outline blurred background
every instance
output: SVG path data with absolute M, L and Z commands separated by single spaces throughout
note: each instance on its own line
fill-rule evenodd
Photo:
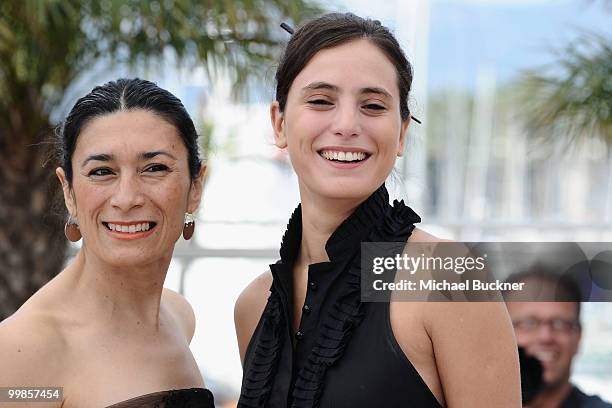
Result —
M 193 240 L 178 242 L 165 285 L 184 294 L 194 307 L 198 326 L 191 346 L 208 386 L 214 390 L 219 407 L 237 398 L 242 374 L 234 333 L 233 305 L 241 290 L 278 258 L 278 249 L 288 218 L 299 201 L 296 178 L 285 153 L 273 147 L 268 108 L 274 96 L 275 60 L 289 35 L 278 26 L 282 21 L 293 25 L 322 11 L 346 11 L 378 19 L 393 30 L 414 65 L 414 81 L 409 107 L 423 123 L 410 125 L 407 151 L 388 184 L 392 197 L 406 200 L 424 219 L 421 228 L 440 237 L 466 241 L 612 241 L 612 0 L 496 0 L 427 0 L 374 2 L 362 0 L 323 2 L 266 0 L 208 1 L 182 0 L 136 1 L 8 0 L 0 3 L 0 320 L 7 317 L 66 264 L 79 248 L 66 243 L 62 229 L 65 221 L 49 148 L 53 128 L 67 113 L 76 100 L 96 85 L 120 77 L 142 77 L 156 82 L 183 100 L 201 134 L 202 151 L 210 171 Z M 584 391 L 612 399 L 612 308 L 609 303 L 584 304 L 584 333 L 581 351 L 572 378 Z

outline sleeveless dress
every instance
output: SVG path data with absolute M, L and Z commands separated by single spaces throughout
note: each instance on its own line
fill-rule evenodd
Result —
M 246 351 L 244 362 L 244 374 L 238 408 L 252 407 L 281 408 L 291 407 L 358 408 L 386 407 L 437 408 L 441 407 L 421 377 L 402 351 L 393 334 L 390 321 L 389 303 L 361 303 L 360 242 L 406 242 L 420 217 L 402 202 L 395 201 L 392 207 L 384 184 L 356 209 L 336 230 L 330 237 L 325 248 L 330 261 L 309 265 L 307 290 L 298 332 L 293 333 L 293 277 L 292 268 L 298 254 L 302 231 L 301 206 L 297 207 L 290 220 L 281 245 L 279 262 L 270 266 L 273 278 L 268 301 Z
M 215 407 L 212 393 L 209 390 L 201 388 L 185 389 L 162 391 L 144 395 L 108 406 L 107 408 L 213 408 Z

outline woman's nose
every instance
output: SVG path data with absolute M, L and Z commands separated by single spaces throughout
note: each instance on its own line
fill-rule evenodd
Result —
M 132 175 L 123 175 L 119 178 L 116 190 L 110 200 L 111 205 L 124 211 L 128 211 L 132 208 L 142 206 L 144 203 L 144 199 L 141 186 L 136 175 L 130 174 Z
M 333 130 L 333 134 L 344 137 L 351 137 L 359 135 L 361 131 L 360 116 L 358 108 L 348 103 L 339 103 L 336 109 L 336 114 L 334 117 Z

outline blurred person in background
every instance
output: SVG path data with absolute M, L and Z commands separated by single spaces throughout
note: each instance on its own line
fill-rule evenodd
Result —
M 510 276 L 506 282 L 525 283 L 538 291 L 534 301 L 527 301 L 524 295 L 504 293 L 506 304 L 512 320 L 518 345 L 529 355 L 536 358 L 542 364 L 542 387 L 530 401 L 524 406 L 530 408 L 612 408 L 612 404 L 605 402 L 598 397 L 587 395 L 570 382 L 572 363 L 579 349 L 582 332 L 580 317 L 581 303 L 581 291 L 579 285 L 571 278 L 563 276 L 538 263 L 527 271 Z M 539 299 L 563 301 L 535 301 Z
M 412 68 L 392 33 L 379 22 L 349 14 L 328 14 L 303 24 L 291 37 L 276 73 L 276 99 L 270 107 L 276 147 L 287 150 L 298 180 L 301 201 L 290 220 L 280 248 L 280 260 L 241 293 L 235 308 L 236 331 L 244 373 L 239 407 L 414 407 L 520 407 L 520 383 L 517 351 L 508 314 L 502 303 L 399 302 L 361 303 L 360 242 L 438 241 L 414 226 L 421 218 L 401 201 L 390 205 L 385 183 L 399 155 L 403 155 L 407 129 L 412 117 L 407 105 L 412 79 Z M 497 334 L 492 342 L 489 333 Z
M 78 100 L 57 132 L 59 168 L 55 171 L 62 186 L 68 217 L 65 228 L 66 237 L 74 243 L 82 238 L 82 245 L 73 261 L 53 279 L 38 291 L 13 315 L 0 323 L 0 387 L 63 387 L 63 400 L 51 406 L 74 407 L 214 407 L 212 394 L 204 388 L 203 379 L 189 347 L 195 328 L 195 319 L 191 307 L 181 295 L 162 288 L 175 245 L 181 234 L 188 240 L 194 231 L 193 213 L 199 205 L 205 168 L 199 157 L 196 129 L 181 101 L 167 91 L 148 81 L 137 79 L 120 79 L 95 88 Z

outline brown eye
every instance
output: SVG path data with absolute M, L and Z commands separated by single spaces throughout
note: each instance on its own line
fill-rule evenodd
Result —
M 91 170 L 88 174 L 88 176 L 92 177 L 100 177 L 104 176 L 111 175 L 113 174 L 111 170 L 108 168 L 98 168 Z
M 154 172 L 167 171 L 168 169 L 169 168 L 165 165 L 161 164 L 153 164 L 145 169 L 144 171 L 147 172 Z

